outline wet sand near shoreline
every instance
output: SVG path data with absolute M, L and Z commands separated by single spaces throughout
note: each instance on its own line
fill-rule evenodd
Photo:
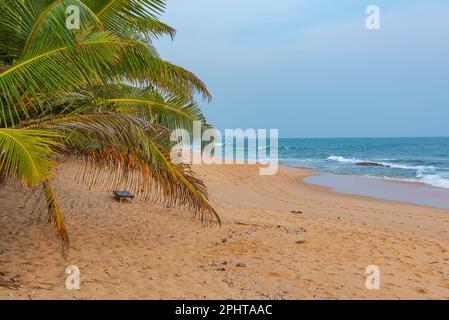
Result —
M 389 180 L 379 178 L 351 175 L 320 174 L 313 176 L 307 177 L 303 180 L 309 183 L 326 187 L 333 191 L 355 195 L 367 196 L 385 200 L 399 201 L 407 203 L 415 204 L 434 207 L 445 209 L 449 209 L 449 189 L 439 188 L 416 182 Z

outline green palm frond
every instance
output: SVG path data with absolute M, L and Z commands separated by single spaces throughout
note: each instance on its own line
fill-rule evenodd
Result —
M 91 114 L 49 117 L 24 124 L 25 128 L 38 128 L 57 132 L 62 138 L 59 142 L 66 147 L 62 152 L 66 157 L 84 160 L 79 180 L 91 186 L 96 186 L 109 191 L 122 188 L 130 190 L 142 198 L 168 206 L 177 206 L 193 212 L 193 218 L 199 218 L 205 225 L 220 221 L 218 216 L 208 201 L 207 191 L 203 183 L 194 177 L 189 168 L 183 165 L 175 165 L 170 161 L 168 151 L 156 142 L 157 133 L 152 125 L 137 118 L 115 113 L 95 113 Z
M 192 133 L 192 126 L 194 121 L 198 121 L 204 124 L 206 121 L 201 109 L 195 101 L 174 95 L 165 95 L 161 94 L 151 87 L 143 88 L 130 86 L 123 84 L 108 84 L 110 85 L 100 86 L 90 88 L 88 96 L 92 99 L 91 104 L 85 103 L 86 108 L 96 105 L 100 108 L 107 108 L 111 111 L 121 112 L 127 114 L 133 114 L 151 122 L 161 125 L 171 130 L 185 129 Z M 86 102 L 87 98 L 85 97 L 81 100 Z
M 208 226 L 216 223 L 221 224 L 220 218 L 209 202 L 206 188 L 203 182 L 195 177 L 188 167 L 173 164 L 155 144 L 150 149 L 151 158 L 146 160 L 130 154 L 126 154 L 108 149 L 94 149 L 78 158 L 82 160 L 83 165 L 80 174 L 80 181 L 86 184 L 109 191 L 120 189 L 130 190 L 144 199 L 169 207 L 178 207 L 191 213 L 194 220 L 200 220 L 204 226 Z
M 165 0 L 83 0 L 96 13 L 98 17 L 104 21 L 113 20 L 116 16 L 121 14 L 130 17 L 142 17 L 151 19 L 160 15 L 165 10 Z
M 48 158 L 54 154 L 54 149 L 58 144 L 54 141 L 58 136 L 54 133 L 44 130 L 40 130 L 10 129 L 0 128 L 0 175 L 16 178 L 27 186 L 34 187 L 47 180 L 51 177 L 54 165 L 54 161 Z
M 37 44 L 42 43 L 42 39 L 48 32 L 52 32 L 59 36 L 51 38 L 55 39 L 62 38 L 60 37 L 61 33 L 66 33 L 65 37 L 70 36 L 71 31 L 67 28 L 65 24 L 67 16 L 66 15 L 66 8 L 70 5 L 75 5 L 82 9 L 80 12 L 80 25 L 100 25 L 101 23 L 95 14 L 80 0 L 48 0 L 42 1 L 48 5 L 41 6 L 37 12 L 36 16 L 33 20 L 29 20 L 30 26 L 30 30 L 27 35 L 22 51 L 26 53 L 33 45 L 35 41 Z M 35 6 L 39 1 L 32 0 L 32 2 Z M 62 45 L 66 42 L 62 41 Z
M 165 7 L 165 1 L 156 0 L 109 0 L 105 1 L 85 0 L 84 2 L 89 6 L 108 30 L 111 30 L 123 37 L 131 37 L 137 39 L 142 33 L 151 39 L 167 35 L 173 38 L 177 32 L 174 29 L 158 20 L 158 16 L 162 13 Z
M 25 185 L 29 187 L 35 187 L 42 186 L 42 194 L 45 200 L 46 206 L 48 213 L 48 223 L 53 226 L 55 233 L 60 240 L 63 254 L 67 253 L 69 242 L 67 232 L 52 189 L 50 182 L 55 166 L 55 162 L 52 158 L 56 155 L 55 150 L 61 147 L 56 140 L 62 138 L 56 134 L 45 130 L 33 129 L 0 129 L 0 177 L 5 178 L 15 177 Z
M 149 144 L 148 148 L 151 158 L 158 162 L 163 174 L 169 181 L 173 181 L 175 188 L 172 192 L 176 195 L 174 204 L 183 206 L 186 209 L 193 210 L 193 218 L 198 219 L 205 225 L 210 225 L 216 223 L 221 224 L 220 217 L 210 204 L 208 198 L 207 190 L 203 182 L 195 177 L 189 166 L 181 164 L 175 165 L 169 159 L 168 150 L 160 146 L 156 145 L 153 141 L 149 140 Z
M 181 67 L 175 65 L 169 62 L 152 57 L 144 62 L 145 68 L 129 72 L 129 79 L 146 86 L 153 86 L 161 89 L 165 93 L 174 94 L 188 98 L 192 98 L 195 93 L 200 94 L 206 101 L 210 102 L 212 98 L 211 95 L 206 86 L 198 77 L 191 72 Z
M 124 106 L 128 108 L 137 109 L 145 108 L 145 117 L 151 119 L 172 130 L 183 128 L 192 132 L 192 126 L 194 121 L 199 121 L 204 123 L 205 119 L 200 109 L 196 103 L 176 96 L 166 99 L 158 99 L 154 97 L 143 96 L 145 97 L 128 97 L 111 99 L 107 99 L 106 102 L 110 102 L 122 108 Z
M 52 32 L 52 41 L 62 41 L 61 33 L 70 33 L 65 24 L 66 18 L 66 8 L 70 5 L 75 5 L 82 9 L 80 12 L 80 21 L 81 25 L 90 24 L 99 24 L 100 22 L 96 16 L 89 7 L 79 0 L 24 0 L 20 1 L 14 0 L 5 0 L 2 4 L 0 15 L 0 40 L 4 39 L 8 41 L 0 42 L 0 48 L 11 56 L 17 58 L 28 51 L 34 42 L 38 43 L 42 42 L 40 38 Z
M 176 35 L 176 30 L 170 26 L 156 19 L 148 19 L 144 17 L 137 17 L 132 21 L 132 25 L 136 26 L 139 33 L 146 35 L 146 40 L 149 41 L 165 36 L 169 36 L 173 40 Z
M 60 242 L 60 246 L 64 257 L 67 257 L 70 242 L 63 218 L 58 205 L 52 186 L 49 180 L 42 183 L 42 190 L 45 203 L 48 212 L 47 223 L 53 227 L 55 235 L 56 235 Z
M 218 215 L 209 203 L 206 187 L 194 175 L 189 166 L 174 163 L 169 159 L 170 131 L 182 128 L 191 131 L 193 121 L 201 121 L 203 128 L 207 127 L 203 114 L 193 98 L 197 93 L 210 102 L 211 96 L 203 82 L 191 72 L 161 59 L 152 44 L 152 39 L 165 35 L 174 38 L 175 30 L 158 19 L 165 8 L 165 0 L 0 0 L 0 182 L 14 177 L 26 186 L 42 188 L 42 193 L 48 213 L 48 220 L 61 241 L 62 253 L 67 254 L 69 242 L 67 233 L 51 183 L 55 162 L 68 158 L 82 160 L 79 180 L 108 190 L 117 189 L 128 189 L 141 197 L 161 204 L 183 208 L 192 212 L 195 219 L 200 219 L 204 224 L 221 223 Z M 71 30 L 65 26 L 67 5 L 79 6 L 81 29 Z
M 128 65 L 132 67 L 138 64 L 138 52 L 142 53 L 141 44 L 133 41 L 122 40 L 107 32 L 92 32 L 88 30 L 81 30 L 74 47 L 68 45 L 54 48 L 35 48 L 36 50 L 26 54 L 6 71 L 0 73 L 0 96 L 4 97 L 0 102 L 0 114 L 3 121 L 3 126 L 16 123 L 18 118 L 23 117 L 21 111 L 27 118 L 29 106 L 23 103 L 22 94 L 25 88 L 35 98 L 40 97 L 37 93 L 57 90 L 70 91 L 76 90 L 83 84 L 94 81 L 106 81 L 109 77 L 118 76 L 114 68 L 124 57 L 128 58 Z
M 108 85 L 95 86 L 87 88 L 81 93 L 69 93 L 62 99 L 58 100 L 56 104 L 60 105 L 64 104 L 64 113 L 94 112 L 99 111 L 112 111 L 139 117 L 152 123 L 160 125 L 170 130 L 185 129 L 191 134 L 193 133 L 193 123 L 196 121 L 202 122 L 203 127 L 207 127 L 205 116 L 196 102 L 190 99 L 176 96 L 177 95 L 164 95 L 160 93 L 152 87 L 141 88 L 123 84 L 106 84 Z

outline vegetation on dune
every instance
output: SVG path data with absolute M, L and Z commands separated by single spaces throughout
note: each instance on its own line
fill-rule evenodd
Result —
M 180 127 L 191 131 L 193 121 L 202 121 L 206 127 L 204 116 L 192 97 L 197 94 L 210 101 L 210 95 L 205 85 L 191 72 L 163 60 L 152 45 L 152 39 L 162 36 L 174 37 L 175 30 L 158 20 L 165 7 L 165 0 L 0 0 L 0 183 L 13 179 L 19 180 L 23 185 L 40 191 L 48 209 L 48 221 L 54 228 L 65 255 L 69 246 L 69 239 L 52 185 L 52 179 L 58 162 L 70 158 L 83 160 L 80 176 L 85 183 L 102 187 L 106 190 L 122 188 L 127 189 L 146 199 L 187 209 L 204 224 L 219 223 L 219 217 L 209 203 L 205 185 L 193 175 L 189 167 L 172 163 L 168 155 L 170 146 L 169 131 Z M 76 4 L 80 11 L 80 28 L 71 30 L 66 27 L 67 14 L 66 7 Z

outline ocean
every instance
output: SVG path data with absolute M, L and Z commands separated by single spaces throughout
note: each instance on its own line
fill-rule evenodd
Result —
M 412 182 L 419 182 L 433 187 L 449 189 L 449 137 L 440 138 L 311 138 L 279 139 L 279 162 L 291 166 L 307 167 L 321 173 L 327 173 L 341 175 L 352 175 Z M 371 166 L 361 166 L 356 164 L 369 162 Z

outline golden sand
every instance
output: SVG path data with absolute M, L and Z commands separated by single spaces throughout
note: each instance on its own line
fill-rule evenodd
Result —
M 449 210 L 439 209 L 334 193 L 323 188 L 306 184 L 301 180 L 311 173 L 303 169 L 282 168 L 276 176 L 259 176 L 257 166 L 203 166 L 194 168 L 208 185 L 212 201 L 223 221 L 222 228 L 203 228 L 189 219 L 189 215 L 136 200 L 132 203 L 117 203 L 108 192 L 91 190 L 74 182 L 75 171 L 70 164 L 64 164 L 54 184 L 71 239 L 71 250 L 67 261 L 62 260 L 55 243 L 42 229 L 37 213 L 32 213 L 35 200 L 29 192 L 12 183 L 0 191 L 0 299 L 276 299 L 449 299 Z M 67 290 L 65 268 L 70 265 L 79 266 L 81 274 L 81 290 Z M 381 272 L 380 290 L 367 290 L 365 270 L 368 265 L 378 265 Z

